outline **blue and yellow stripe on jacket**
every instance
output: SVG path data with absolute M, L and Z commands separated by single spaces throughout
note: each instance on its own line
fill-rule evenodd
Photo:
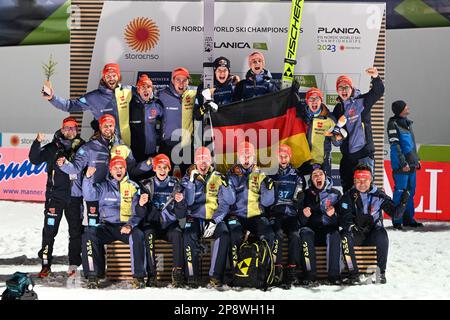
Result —
M 133 214 L 132 205 L 133 201 L 133 197 L 138 191 L 136 184 L 130 181 L 126 175 L 119 183 L 120 203 L 120 222 L 128 222 L 130 218 Z

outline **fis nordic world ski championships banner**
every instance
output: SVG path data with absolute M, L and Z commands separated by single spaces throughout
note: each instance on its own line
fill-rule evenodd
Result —
M 97 33 L 92 59 L 88 84 L 88 91 L 97 88 L 101 75 L 102 66 L 108 62 L 120 63 L 123 83 L 132 84 L 136 82 L 138 72 L 145 72 L 150 75 L 156 85 L 167 84 L 170 78 L 170 71 L 179 66 L 187 67 L 195 79 L 199 80 L 203 65 L 203 2 L 183 2 L 105 1 L 103 7 Z M 363 73 L 365 69 L 373 65 L 385 4 L 374 3 L 313 3 L 306 2 L 304 7 L 301 29 L 294 31 L 300 33 L 297 57 L 296 73 L 301 75 L 302 90 L 315 86 L 330 94 L 330 102 L 335 95 L 335 81 L 339 75 L 346 74 L 352 77 L 355 85 L 364 91 L 368 89 L 370 78 Z M 265 55 L 266 67 L 277 79 L 281 78 L 290 18 L 290 2 L 282 3 L 232 3 L 216 2 L 215 10 L 214 57 L 225 56 L 231 60 L 231 72 L 243 77 L 248 69 L 247 57 L 252 51 L 259 50 Z

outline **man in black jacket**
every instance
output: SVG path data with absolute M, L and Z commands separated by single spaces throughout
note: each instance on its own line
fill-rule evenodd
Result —
M 46 277 L 51 273 L 52 256 L 54 241 L 58 231 L 63 212 L 65 214 L 69 227 L 69 275 L 73 275 L 81 262 L 82 209 L 81 175 L 69 175 L 61 171 L 56 162 L 59 157 L 64 157 L 71 160 L 78 149 L 84 142 L 77 133 L 78 126 L 75 119 L 69 117 L 63 120 L 62 128 L 56 132 L 52 142 L 42 147 L 40 145 L 44 138 L 44 134 L 38 133 L 36 139 L 31 146 L 29 154 L 29 158 L 32 164 L 36 165 L 46 162 L 48 179 L 47 178 L 46 193 L 45 214 L 44 225 L 42 235 L 42 247 L 38 254 L 42 261 L 42 269 L 38 277 Z
M 300 212 L 299 219 L 300 224 L 301 256 L 302 266 L 304 270 L 303 278 L 301 283 L 305 286 L 311 286 L 315 284 L 317 272 L 316 245 L 326 246 L 327 250 L 327 261 L 328 283 L 333 285 L 337 285 L 341 284 L 340 268 L 340 238 L 338 230 L 339 226 L 339 221 L 335 207 L 341 197 L 341 193 L 337 189 L 333 188 L 332 179 L 326 175 L 324 167 L 320 164 L 313 164 L 312 167 L 311 179 L 309 181 L 309 188 L 305 191 L 305 195 L 302 212 Z

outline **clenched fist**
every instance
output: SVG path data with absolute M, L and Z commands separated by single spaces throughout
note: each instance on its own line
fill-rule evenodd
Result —
M 88 167 L 87 171 L 86 172 L 86 177 L 88 178 L 92 177 L 92 175 L 96 172 L 96 168 L 94 167 Z
M 181 193 L 176 193 L 174 198 L 176 202 L 181 202 L 184 198 L 183 194 Z
M 139 200 L 139 204 L 141 207 L 145 205 L 148 201 L 149 197 L 147 193 L 143 193 L 143 195 L 142 193 Z
M 56 162 L 59 167 L 63 166 L 66 160 L 66 159 L 65 157 L 62 157 L 58 158 Z
M 305 217 L 309 218 L 311 215 L 312 214 L 311 211 L 310 207 L 307 207 L 303 209 L 303 213 Z
M 372 68 L 369 68 L 365 70 L 367 74 L 371 76 L 373 78 L 379 77 L 378 76 L 378 70 L 374 67 L 370 67 Z

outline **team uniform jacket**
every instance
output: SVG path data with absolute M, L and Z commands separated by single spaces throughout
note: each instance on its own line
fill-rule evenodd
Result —
M 109 175 L 109 163 L 111 157 L 118 156 L 123 157 L 127 163 L 127 170 L 131 177 L 136 177 L 147 172 L 152 169 L 152 166 L 145 161 L 138 163 L 137 164 L 130 149 L 125 145 L 120 143 L 118 139 L 107 141 L 101 136 L 96 139 L 91 140 L 79 148 L 72 162 L 66 162 L 61 168 L 62 171 L 68 174 L 79 174 L 86 168 L 90 166 L 97 169 L 93 175 L 93 182 L 95 183 L 102 182 Z M 85 201 L 94 201 L 99 199 L 85 197 Z
M 232 83 L 231 78 L 224 83 L 220 83 L 216 80 L 214 80 L 214 93 L 212 97 L 214 102 L 219 106 L 219 111 L 221 106 L 231 103 L 235 86 Z M 197 120 L 203 120 L 203 114 L 201 114 L 200 107 L 204 104 L 204 99 L 202 94 L 203 88 L 204 90 L 203 84 L 200 84 L 197 90 L 196 102 L 194 110 L 194 118 Z
M 120 182 L 110 176 L 108 176 L 105 181 L 98 183 L 94 183 L 93 177 L 88 178 L 84 176 L 83 183 L 83 196 L 86 198 L 94 198 L 99 200 L 99 221 L 116 224 L 123 223 L 131 225 L 133 228 L 137 226 L 141 220 L 135 213 L 135 208 L 138 203 L 140 195 L 140 191 L 138 185 L 125 176 Z
M 154 98 L 147 102 L 143 101 L 141 97 L 137 94 L 134 94 L 130 104 L 130 119 L 131 141 L 131 149 L 135 158 L 139 161 L 146 160 L 150 156 L 155 154 L 158 140 L 158 133 L 156 129 L 157 121 L 163 118 L 163 108 L 162 104 L 158 99 Z
M 359 159 L 373 155 L 375 150 L 373 142 L 371 126 L 371 107 L 384 95 L 384 85 L 380 77 L 371 79 L 372 86 L 368 93 L 363 94 L 357 89 L 353 89 L 352 97 L 345 101 L 342 101 L 338 96 L 338 102 L 333 111 L 334 118 L 338 119 L 343 115 L 345 115 L 347 122 L 344 128 L 348 131 L 348 136 L 343 142 L 340 148 L 342 153 L 355 159 Z
M 211 167 L 206 176 L 199 176 L 192 182 L 189 180 L 191 171 L 195 169 L 195 164 L 188 169 L 188 170 L 181 183 L 184 189 L 184 194 L 188 207 L 187 215 L 196 218 L 200 218 L 206 220 L 214 220 L 215 224 L 221 222 L 227 214 L 230 206 L 235 202 L 234 194 L 225 177 Z
M 359 229 L 365 233 L 369 232 L 373 229 L 378 229 L 383 228 L 383 219 L 382 210 L 392 217 L 397 217 L 402 215 L 405 209 L 405 204 L 400 204 L 396 206 L 389 196 L 388 196 L 382 191 L 373 186 L 369 192 L 363 193 L 358 192 L 354 187 L 345 193 L 337 207 L 344 231 L 350 231 L 352 225 L 356 225 Z
M 245 79 L 241 80 L 236 86 L 233 96 L 233 101 L 239 101 L 263 95 L 269 93 L 278 91 L 277 87 L 272 81 L 272 75 L 268 70 L 264 69 L 263 72 L 257 75 L 254 74 L 250 68 L 247 73 Z
M 325 132 L 332 128 L 334 128 L 336 124 L 334 116 L 329 111 L 327 107 L 323 104 L 321 105 L 322 110 L 318 116 L 314 117 L 308 113 L 308 106 L 305 104 L 301 104 L 299 110 L 298 115 L 306 125 L 307 131 L 307 139 L 311 153 L 311 163 L 317 163 L 321 164 L 329 158 L 332 148 L 331 144 L 338 146 L 342 145 L 342 140 L 338 141 L 328 136 L 324 136 Z
M 271 213 L 289 216 L 297 216 L 299 211 L 302 207 L 303 202 L 302 195 L 304 187 L 304 181 L 301 175 L 289 164 L 284 170 L 280 167 L 276 175 L 271 176 L 274 182 L 275 188 L 275 201 L 271 209 Z
M 116 132 L 122 140 L 129 145 L 129 137 L 130 133 L 129 122 L 129 104 L 132 94 L 132 87 L 120 84 L 114 91 L 101 83 L 97 89 L 89 92 L 77 99 L 64 99 L 55 95 L 49 102 L 58 109 L 67 112 L 83 112 L 88 110 L 92 112 L 94 118 L 98 120 L 102 115 L 107 114 L 113 115 L 116 121 Z
M 338 230 L 339 223 L 337 215 L 338 209 L 336 206 L 341 197 L 341 192 L 333 188 L 332 180 L 327 177 L 324 188 L 321 190 L 316 189 L 311 182 L 309 188 L 305 191 L 304 208 L 310 207 L 311 211 L 311 216 L 307 217 L 300 211 L 299 217 L 300 223 L 302 227 L 308 227 L 315 231 L 322 231 L 326 233 L 333 231 Z M 335 212 L 330 218 L 326 213 L 326 209 L 331 206 L 335 207 Z
M 142 192 L 147 192 L 149 195 L 149 201 L 146 205 L 142 207 L 139 204 L 136 209 L 137 215 L 144 220 L 144 223 L 150 223 L 154 221 L 159 221 L 164 228 L 184 217 L 186 210 L 186 203 L 184 199 L 178 203 L 173 198 L 175 193 L 180 191 L 180 183 L 176 177 L 166 177 L 166 179 L 162 181 L 155 176 L 148 179 L 141 181 Z M 168 201 L 172 201 L 164 209 L 163 208 Z
M 82 178 L 80 173 L 71 175 L 69 175 L 62 171 L 56 163 L 57 158 L 64 156 L 68 159 L 72 159 L 76 152 L 85 143 L 78 134 L 73 140 L 66 140 L 59 129 L 55 134 L 51 143 L 49 143 L 42 147 L 40 143 L 36 139 L 33 143 L 29 152 L 29 157 L 31 164 L 38 165 L 44 162 L 47 162 L 47 173 L 46 196 L 47 199 L 54 199 L 66 201 L 71 197 L 82 197 L 81 186 L 81 182 Z
M 173 132 L 178 129 L 185 129 L 191 136 L 193 133 L 193 110 L 195 99 L 195 95 L 196 91 L 188 89 L 180 96 L 175 90 L 172 83 L 159 93 L 159 99 L 162 103 L 164 116 L 162 123 L 162 138 L 166 146 L 174 146 L 179 143 L 180 139 L 176 141 L 171 141 L 171 137 Z
M 412 127 L 413 121 L 405 118 L 394 116 L 389 119 L 387 130 L 390 146 L 391 165 L 394 173 L 406 173 L 401 170 L 408 164 L 413 173 L 419 166 L 419 158 L 417 153 L 415 139 Z
M 230 209 L 230 214 L 245 218 L 250 218 L 256 216 L 263 215 L 265 211 L 264 207 L 268 207 L 274 203 L 275 197 L 273 184 L 259 168 L 255 164 L 246 170 L 240 165 L 235 165 L 228 171 L 229 181 L 230 185 L 234 194 L 235 202 Z

